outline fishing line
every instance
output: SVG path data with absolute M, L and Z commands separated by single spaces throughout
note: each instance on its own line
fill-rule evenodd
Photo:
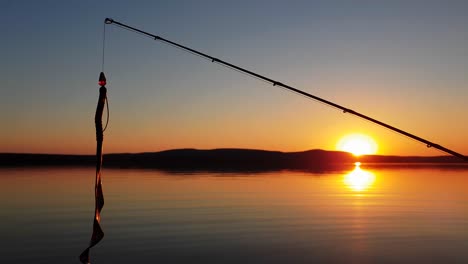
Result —
M 102 59 L 101 72 L 104 72 L 105 60 L 105 50 L 106 34 L 106 25 L 108 24 L 104 23 L 103 30 L 102 47 Z

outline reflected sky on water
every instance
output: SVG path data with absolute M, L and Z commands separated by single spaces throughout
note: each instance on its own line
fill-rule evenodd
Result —
M 286 171 L 262 173 L 171 173 L 147 170 L 116 170 L 104 169 L 103 177 L 105 204 L 102 213 L 102 221 L 105 237 L 91 252 L 91 259 L 96 263 L 286 263 L 310 263 L 315 261 L 341 263 L 390 263 L 435 261 L 447 263 L 468 262 L 468 191 L 468 170 L 459 170 L 431 168 L 417 168 L 371 169 L 362 164 L 350 171 L 324 174 Z M 0 169 L 0 209 L 2 242 L 1 253 L 5 262 L 18 263 L 78 263 L 78 256 L 87 244 L 91 233 L 94 204 L 94 170 L 90 168 L 44 168 L 40 169 Z

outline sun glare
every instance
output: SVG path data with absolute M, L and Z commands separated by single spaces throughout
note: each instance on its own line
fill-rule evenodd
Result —
M 375 141 L 370 137 L 366 135 L 360 134 L 351 134 L 341 138 L 337 144 L 337 149 L 343 151 L 349 152 L 357 156 L 369 154 L 375 154 L 377 151 L 377 145 Z
M 358 164 L 357 163 L 355 169 L 344 177 L 344 183 L 352 190 L 358 192 L 360 192 L 370 188 L 373 184 L 375 180 L 375 175 L 370 172 L 362 170 Z

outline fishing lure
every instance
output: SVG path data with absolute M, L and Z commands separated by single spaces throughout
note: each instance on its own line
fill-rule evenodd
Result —
M 101 72 L 99 78 L 98 84 L 100 85 L 99 93 L 99 97 L 96 110 L 95 117 L 96 139 L 97 143 L 96 152 L 96 167 L 95 190 L 95 212 L 93 222 L 93 230 L 89 246 L 83 251 L 79 257 L 80 261 L 86 264 L 90 263 L 90 259 L 89 254 L 90 249 L 100 242 L 104 238 L 104 233 L 102 229 L 100 224 L 101 216 L 101 211 L 104 205 L 104 199 L 102 187 L 101 173 L 102 163 L 102 157 L 103 133 L 105 129 L 102 124 L 102 117 L 105 105 L 107 101 L 107 97 L 106 78 L 103 72 Z

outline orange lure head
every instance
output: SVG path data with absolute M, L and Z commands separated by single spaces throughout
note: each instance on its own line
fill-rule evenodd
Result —
M 106 78 L 103 72 L 101 72 L 99 76 L 99 79 L 98 84 L 101 86 L 105 86 L 106 84 Z

